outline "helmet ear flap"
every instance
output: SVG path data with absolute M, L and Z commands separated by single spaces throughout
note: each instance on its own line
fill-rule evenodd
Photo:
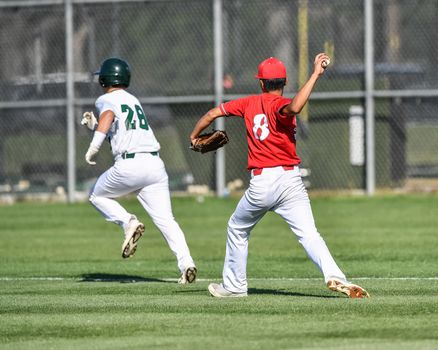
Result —
M 98 80 L 100 85 L 103 87 L 109 87 L 113 85 L 121 85 L 119 84 L 115 84 L 115 81 L 112 76 L 108 76 L 100 75 L 99 76 Z

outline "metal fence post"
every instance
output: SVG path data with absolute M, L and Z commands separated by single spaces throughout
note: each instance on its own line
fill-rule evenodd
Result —
M 65 40 L 66 46 L 66 97 L 67 131 L 67 176 L 68 198 L 68 203 L 73 203 L 75 200 L 76 178 L 75 146 L 75 134 L 74 111 L 74 72 L 73 49 L 73 7 L 72 0 L 65 0 L 65 24 L 66 36 Z
M 375 129 L 374 78 L 374 45 L 373 10 L 374 0 L 364 0 L 365 12 L 365 83 L 365 98 L 366 120 L 366 191 L 369 196 L 373 195 L 375 191 Z
M 214 55 L 215 99 L 216 106 L 223 102 L 223 49 L 222 24 L 223 18 L 222 5 L 222 0 L 214 0 L 213 8 L 214 42 Z M 225 196 L 225 151 L 223 147 L 216 152 L 215 165 L 216 163 L 216 194 L 221 197 Z M 225 126 L 224 118 L 218 118 L 215 122 L 215 128 L 223 130 Z

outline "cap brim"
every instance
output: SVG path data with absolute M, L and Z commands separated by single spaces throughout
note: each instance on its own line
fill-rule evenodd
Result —
M 287 79 L 287 77 L 264 77 L 257 75 L 254 77 L 257 79 L 267 80 L 280 79 Z

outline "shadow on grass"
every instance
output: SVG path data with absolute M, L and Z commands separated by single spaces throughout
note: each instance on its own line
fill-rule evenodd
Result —
M 306 297 L 325 298 L 339 298 L 339 296 L 333 295 L 324 295 L 312 294 L 293 292 L 271 289 L 249 288 L 248 290 L 248 294 L 251 295 L 268 295 L 266 294 L 273 295 L 291 296 L 302 297 Z
M 189 294 L 201 294 L 210 295 L 207 289 L 205 288 L 198 288 L 194 289 L 192 286 L 191 289 L 183 289 L 187 287 L 181 285 L 181 289 L 174 291 L 175 294 L 182 294 L 180 295 Z M 190 285 L 193 286 L 193 284 Z
M 248 295 L 249 297 L 257 295 L 265 295 L 284 296 L 301 297 L 324 298 L 339 298 L 339 296 L 333 295 L 325 295 L 309 294 L 294 292 L 289 292 L 280 290 L 270 289 L 248 288 Z M 177 293 L 179 294 L 188 293 L 195 294 L 199 294 L 200 292 L 204 292 L 208 295 L 210 295 L 207 288 L 203 289 L 178 290 Z
M 149 282 L 172 283 L 176 283 L 173 281 L 156 278 L 153 278 L 137 276 L 130 275 L 116 274 L 93 273 L 91 274 L 85 274 L 81 275 L 81 279 L 80 282 L 111 282 L 128 283 Z

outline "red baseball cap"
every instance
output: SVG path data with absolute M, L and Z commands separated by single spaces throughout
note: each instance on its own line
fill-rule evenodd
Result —
M 274 57 L 270 57 L 259 64 L 258 69 L 258 74 L 254 78 L 261 79 L 275 79 L 286 78 L 286 68 L 283 62 Z

